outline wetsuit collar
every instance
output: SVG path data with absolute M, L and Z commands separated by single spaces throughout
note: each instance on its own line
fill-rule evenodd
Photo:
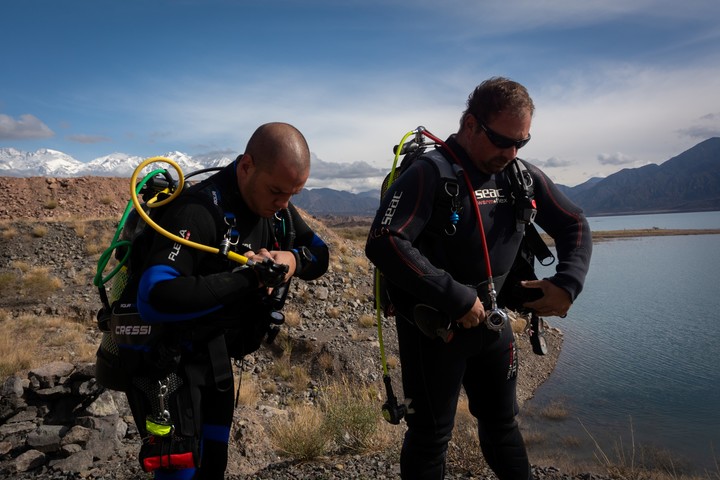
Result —
M 244 200 L 239 190 L 237 179 L 237 163 L 235 160 L 221 170 L 211 178 L 214 184 L 218 187 L 221 197 L 220 201 L 223 208 L 227 209 L 233 212 L 236 216 L 246 218 L 259 216 L 251 211 Z
M 487 175 L 478 169 L 465 150 L 457 141 L 456 134 L 452 134 L 447 139 L 445 143 L 455 154 L 462 164 L 462 167 L 470 174 L 474 177 L 477 175 Z M 448 153 L 446 156 L 452 163 L 453 161 Z
M 486 177 L 492 176 L 492 174 L 485 173 L 478 168 L 470 158 L 464 149 L 457 141 L 456 134 L 452 134 L 447 139 L 445 143 L 448 145 L 457 156 L 461 162 L 464 169 L 474 177 L 477 175 L 482 175 Z M 513 162 L 511 162 L 502 170 L 501 174 L 507 171 L 507 170 Z M 445 156 L 449 158 L 449 155 Z

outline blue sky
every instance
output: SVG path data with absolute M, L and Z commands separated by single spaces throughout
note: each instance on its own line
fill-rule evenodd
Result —
M 455 132 L 469 92 L 484 79 L 500 74 L 526 84 L 536 104 L 531 141 L 519 154 L 540 166 L 557 182 L 569 185 L 649 163 L 660 163 L 713 136 L 720 136 L 720 2 L 716 0 L 606 0 L 593 2 L 577 0 L 415 0 L 255 0 L 4 0 L 0 8 L 0 28 L 3 40 L 0 76 L 0 146 L 29 151 L 51 147 L 84 162 L 116 152 L 145 157 L 178 151 L 193 155 L 242 151 L 250 134 L 258 125 L 270 121 L 292 122 L 306 135 L 315 159 L 308 184 L 356 191 L 377 188 L 377 176 L 392 164 L 391 148 L 405 133 L 422 124 L 441 138 Z

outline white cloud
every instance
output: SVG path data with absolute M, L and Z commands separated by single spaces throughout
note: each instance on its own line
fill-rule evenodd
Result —
M 636 159 L 623 154 L 618 152 L 613 154 L 599 154 L 598 159 L 599 163 L 603 165 L 611 165 L 615 166 L 620 165 L 630 165 L 636 163 Z
M 686 66 L 670 71 L 653 67 L 603 64 L 583 72 L 561 72 L 550 83 L 537 87 L 534 94 L 537 110 L 532 129 L 533 139 L 522 152 L 532 158 L 546 159 L 554 157 L 576 166 L 552 169 L 548 173 L 554 178 L 566 184 L 580 183 L 590 176 L 605 176 L 616 171 L 609 159 L 635 159 L 634 164 L 660 163 L 682 152 L 703 140 L 720 132 L 720 118 L 709 114 L 718 110 L 717 93 L 720 89 L 720 61 L 698 67 Z M 610 158 L 608 152 L 615 152 Z
M 49 138 L 55 135 L 53 131 L 39 119 L 33 115 L 29 114 L 22 114 L 18 120 L 4 114 L 0 114 L 0 139 L 5 140 L 13 140 L 36 139 Z

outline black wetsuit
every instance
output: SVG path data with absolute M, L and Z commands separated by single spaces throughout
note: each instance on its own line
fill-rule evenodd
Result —
M 138 308 L 144 321 L 151 324 L 161 324 L 172 333 L 181 353 L 180 368 L 184 370 L 193 401 L 195 431 L 201 435 L 202 467 L 195 478 L 223 479 L 227 461 L 227 446 L 233 414 L 232 374 L 229 355 L 225 352 L 218 354 L 225 346 L 231 356 L 237 358 L 256 349 L 267 330 L 269 309 L 265 303 L 267 288 L 260 288 L 256 272 L 222 256 L 182 245 L 155 233 L 145 262 L 138 292 Z M 281 250 L 282 233 L 276 231 L 277 222 L 257 215 L 248 209 L 238 189 L 235 162 L 201 184 L 193 187 L 168 205 L 159 215 L 158 224 L 170 232 L 191 241 L 217 248 L 228 229 L 235 244 L 233 250 L 240 254 L 261 249 Z M 294 248 L 307 247 L 312 255 L 307 259 L 296 253 L 297 267 L 294 276 L 307 280 L 315 279 L 326 272 L 329 260 L 328 247 L 307 225 L 291 203 L 288 208 L 290 216 L 281 227 L 289 229 L 288 222 L 292 222 L 295 235 L 293 243 Z M 145 406 L 136 390 L 133 409 L 139 429 L 143 432 Z M 192 469 L 175 471 L 156 471 L 156 478 L 188 478 L 193 475 Z M 218 372 L 231 373 L 220 380 Z M 220 334 L 224 345 L 214 342 Z M 133 394 L 128 394 L 132 404 Z
M 454 235 L 427 230 L 434 215 L 447 215 L 449 232 L 451 211 L 437 212 L 436 198 L 444 187 L 433 162 L 418 159 L 398 178 L 385 195 L 370 232 L 366 247 L 367 257 L 383 272 L 388 284 L 388 293 L 396 311 L 404 394 L 413 410 L 406 418 L 408 427 L 401 457 L 402 477 L 408 479 L 438 479 L 443 477 L 447 444 L 451 436 L 460 387 L 465 387 L 471 413 L 478 419 L 481 446 L 486 460 L 501 480 L 529 478 L 529 463 L 515 417 L 518 412 L 516 397 L 517 353 L 511 328 L 505 328 L 498 334 L 485 328 L 459 329 L 450 343 L 424 336 L 413 322 L 413 307 L 419 303 L 429 305 L 457 320 L 470 310 L 478 295 L 489 308 L 483 284 L 488 278 L 480 233 L 471 200 L 462 178 L 458 180 L 462 207 Z M 557 272 L 549 280 L 569 293 L 572 301 L 580 294 L 589 264 L 592 246 L 589 227 L 580 209 L 570 202 L 538 168 L 526 163 L 534 182 L 534 195 L 537 205 L 536 223 L 555 239 L 558 259 Z M 522 239 L 522 227 L 518 228 L 509 179 L 505 173 L 490 175 L 478 171 L 452 136 L 446 143 L 457 155 L 470 178 L 481 213 L 495 286 L 498 291 L 516 256 Z

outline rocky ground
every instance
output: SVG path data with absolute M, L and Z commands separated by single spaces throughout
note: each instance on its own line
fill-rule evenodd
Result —
M 299 402 L 312 402 L 323 384 L 346 377 L 378 388 L 378 416 L 382 400 L 382 374 L 376 326 L 362 321 L 374 317 L 371 289 L 371 267 L 364 258 L 361 242 L 345 239 L 319 220 L 311 219 L 312 226 L 327 240 L 332 252 L 331 268 L 328 274 L 313 282 L 294 282 L 289 296 L 288 321 L 279 340 L 248 357 L 237 369 L 246 373 L 244 377 L 261 385 L 256 402 L 236 408 L 228 478 L 287 479 L 398 478 L 399 469 L 397 455 L 402 426 L 390 427 L 398 439 L 394 447 L 375 453 L 329 457 L 311 462 L 294 462 L 278 455 L 267 435 L 268 422 Z M 25 314 L 61 317 L 87 326 L 88 342 L 99 344 L 100 336 L 93 322 L 99 303 L 96 290 L 92 284 L 99 253 L 108 243 L 128 198 L 128 179 L 85 178 L 71 179 L 32 178 L 28 179 L 0 178 L 0 272 L 12 271 L 19 263 L 46 266 L 64 285 L 55 294 L 39 303 L 3 297 L 0 306 L 6 316 L 15 317 Z M 57 467 L 58 463 L 46 461 L 24 472 L 18 465 L 18 456 L 23 452 L 22 439 L 5 446 L 0 437 L 0 476 L 19 478 L 63 479 L 69 478 L 125 479 L 142 477 L 135 456 L 138 445 L 137 435 L 121 395 L 106 392 L 104 402 L 110 396 L 119 416 L 128 426 L 111 453 L 97 455 L 81 467 L 69 470 Z M 525 402 L 554 369 L 562 340 L 560 332 L 551 329 L 548 333 L 550 355 L 534 356 L 525 334 L 517 334 L 520 353 L 519 402 Z M 80 371 L 93 372 L 91 366 L 79 364 L 71 374 L 41 377 L 31 372 L 21 372 L 6 381 L 1 395 L 42 389 L 40 378 L 51 378 L 50 383 L 65 381 Z M 293 365 L 310 373 L 306 385 L 300 389 L 271 374 L 273 363 L 284 356 Z M 465 465 L 451 462 L 449 478 L 495 478 L 480 469 L 471 474 Z M 397 358 L 393 324 L 385 319 L 383 331 L 388 358 Z M 91 378 L 80 376 L 76 383 L 83 385 L 90 400 L 97 399 L 103 391 Z M 535 468 L 538 478 L 570 478 L 551 468 Z M 398 367 L 392 373 L 397 394 L 401 398 Z M 20 403 L 13 415 L 29 408 L 27 400 Z M 12 415 L 1 416 L 0 434 Z M 262 387 L 269 377 L 275 384 L 274 388 Z M 75 364 L 72 358 L 64 358 L 65 363 Z

